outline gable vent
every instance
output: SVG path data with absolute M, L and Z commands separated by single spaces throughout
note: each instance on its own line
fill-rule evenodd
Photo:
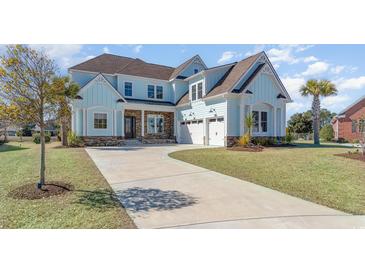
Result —
M 276 97 L 279 99 L 286 99 L 286 97 L 284 95 L 280 94 Z

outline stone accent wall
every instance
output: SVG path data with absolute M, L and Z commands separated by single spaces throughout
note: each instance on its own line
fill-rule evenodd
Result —
M 123 137 L 117 136 L 82 136 L 81 138 L 86 146 L 120 146 L 125 145 Z
M 144 111 L 144 139 L 153 139 L 157 140 L 158 139 L 171 139 L 175 140 L 174 131 L 174 113 L 172 112 L 164 112 L 148 111 Z M 164 116 L 164 131 L 163 133 L 155 134 L 148 134 L 147 131 L 147 117 L 149 114 L 160 115 Z
M 126 109 L 124 113 L 124 116 L 134 116 L 136 121 L 136 138 L 141 138 L 141 110 L 130 110 Z

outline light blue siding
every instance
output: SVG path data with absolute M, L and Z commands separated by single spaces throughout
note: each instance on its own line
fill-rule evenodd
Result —
M 113 111 L 108 108 L 104 107 L 94 107 L 96 108 L 88 109 L 87 112 L 87 135 L 90 136 L 113 136 Z M 107 128 L 105 129 L 95 129 L 94 126 L 94 113 L 107 113 Z
M 242 123 L 242 119 L 240 119 L 240 101 L 237 99 L 230 99 L 228 100 L 227 101 L 227 115 L 226 128 L 227 136 L 239 136 L 240 134 L 240 123 Z
M 260 64 L 259 63 L 255 63 L 245 74 L 245 76 L 241 79 L 240 80 L 234 88 L 239 89 L 243 84 L 251 75 Z
M 189 89 L 188 83 L 180 80 L 174 80 L 172 83 L 172 89 L 174 92 L 174 103 L 176 103 Z
M 229 66 L 227 67 L 218 68 L 214 70 L 207 73 L 206 80 L 206 90 L 209 91 L 214 87 L 214 86 L 224 75 L 231 67 Z
M 208 118 L 225 116 L 226 109 L 227 105 L 226 100 L 222 98 L 218 99 L 205 101 L 201 100 L 192 103 L 191 106 L 179 107 L 177 109 L 177 117 L 179 121 L 188 120 Z
M 253 95 L 249 96 L 247 96 L 247 100 L 246 102 L 250 104 L 254 104 L 259 102 L 263 102 L 271 104 L 272 106 L 276 106 L 278 107 L 282 106 L 282 100 L 278 99 L 277 96 L 280 92 L 280 90 L 277 86 L 272 77 L 274 77 L 267 74 L 262 73 L 249 85 L 248 89 L 253 92 Z
M 185 77 L 189 77 L 193 75 L 194 73 L 194 69 L 197 69 L 198 71 L 199 72 L 203 70 L 204 68 L 204 66 L 199 63 L 193 63 L 190 65 L 181 72 L 180 75 Z
M 78 84 L 81 87 L 85 86 L 85 85 L 97 75 L 97 73 L 89 73 L 76 71 L 72 71 L 71 74 L 72 80 Z
M 169 82 L 155 79 L 151 79 L 147 78 L 137 77 L 126 75 L 118 75 L 118 89 L 121 95 L 126 97 L 127 99 L 130 98 L 146 100 L 165 101 L 174 102 L 174 96 L 172 90 L 171 84 Z M 148 98 L 147 93 L 147 85 L 153 85 L 157 86 L 158 85 L 163 87 L 163 99 L 154 99 Z M 125 96 L 124 91 L 124 82 L 132 82 L 132 96 L 130 97 Z

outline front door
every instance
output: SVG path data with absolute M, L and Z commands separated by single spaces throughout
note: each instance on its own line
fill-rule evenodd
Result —
M 126 116 L 125 119 L 124 123 L 125 125 L 125 138 L 135 138 L 136 136 L 136 128 L 135 117 L 131 116 Z

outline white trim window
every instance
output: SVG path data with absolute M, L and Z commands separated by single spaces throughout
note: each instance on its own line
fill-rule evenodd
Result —
M 148 85 L 147 87 L 147 91 L 148 95 L 147 93 L 149 99 L 154 99 L 155 97 L 155 86 L 153 85 Z
M 194 101 L 201 99 L 203 96 L 203 82 L 201 81 L 191 86 L 191 100 Z
M 164 132 L 164 117 L 161 115 L 155 115 L 151 114 L 147 116 L 147 133 L 150 134 L 160 134 Z
M 107 113 L 94 113 L 94 129 L 107 129 Z
M 267 133 L 268 131 L 268 112 L 264 111 L 252 111 L 253 123 L 253 133 Z
M 133 86 L 131 82 L 124 82 L 124 95 L 126 96 L 130 96 L 128 97 L 132 96 L 132 86 Z
M 163 87 L 161 86 L 156 86 L 156 99 L 163 99 Z

